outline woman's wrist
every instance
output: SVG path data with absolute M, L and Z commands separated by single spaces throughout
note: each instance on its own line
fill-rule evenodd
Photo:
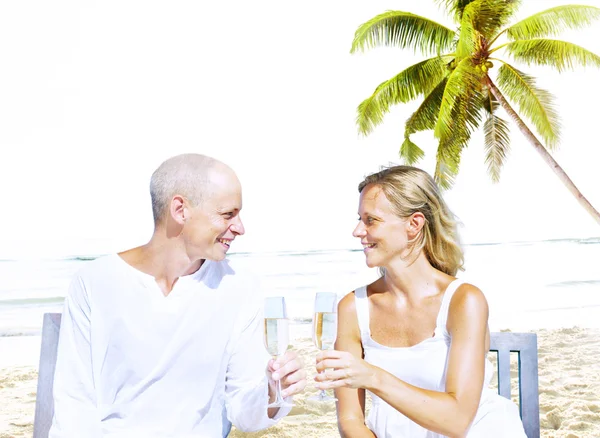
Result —
M 367 380 L 367 385 L 363 388 L 373 392 L 377 392 L 381 386 L 381 380 L 382 376 L 381 369 L 368 363 L 370 374 Z

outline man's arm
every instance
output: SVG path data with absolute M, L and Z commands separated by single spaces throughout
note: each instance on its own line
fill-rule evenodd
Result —
M 101 436 L 99 416 L 97 412 L 95 390 L 93 381 L 90 327 L 91 310 L 89 298 L 82 279 L 77 275 L 70 286 L 63 308 L 53 389 L 54 401 L 54 414 L 53 421 L 49 434 L 49 438 L 64 438 L 83 437 L 96 438 Z
M 239 338 L 235 340 L 232 354 L 228 363 L 225 393 L 228 419 L 241 431 L 250 432 L 259 430 L 274 425 L 281 418 L 289 413 L 290 408 L 279 410 L 273 418 L 268 417 L 267 406 L 269 402 L 269 388 L 268 381 L 265 371 L 270 358 L 264 347 L 262 339 L 263 318 L 259 300 L 251 299 L 254 312 L 249 312 L 250 318 L 242 322 Z

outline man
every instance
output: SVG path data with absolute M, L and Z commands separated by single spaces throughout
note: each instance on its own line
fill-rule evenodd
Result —
M 195 154 L 186 154 L 167 159 L 152 175 L 150 187 L 155 227 L 151 240 L 146 245 L 95 260 L 84 267 L 75 278 L 66 297 L 62 320 L 54 385 L 55 412 L 49 438 L 226 437 L 233 423 L 241 430 L 252 431 L 268 427 L 288 413 L 289 409 L 268 409 L 267 404 L 274 400 L 276 381 L 280 379 L 284 397 L 303 391 L 306 384 L 305 372 L 295 352 L 290 352 L 275 361 L 269 359 L 262 342 L 262 301 L 253 278 L 242 274 L 224 258 L 233 240 L 245 232 L 240 217 L 242 202 L 240 181 L 228 166 L 212 158 Z

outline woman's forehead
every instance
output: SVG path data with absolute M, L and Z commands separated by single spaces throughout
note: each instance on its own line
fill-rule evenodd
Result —
M 372 184 L 368 184 L 362 191 L 360 195 L 361 201 L 372 202 L 377 202 L 381 198 L 387 201 L 387 197 L 386 197 L 382 187 L 378 185 Z
M 381 187 L 374 185 L 369 185 L 365 187 L 361 193 L 360 200 L 360 207 L 364 209 L 375 210 L 379 210 L 387 212 L 392 212 L 393 210 L 392 206 L 385 193 Z

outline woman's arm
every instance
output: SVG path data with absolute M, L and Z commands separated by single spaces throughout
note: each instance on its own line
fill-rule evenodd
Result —
M 474 286 L 465 284 L 458 288 L 450 304 L 447 328 L 452 339 L 449 354 L 445 393 L 419 388 L 402 381 L 391 374 L 360 359 L 335 350 L 322 352 L 318 357 L 319 364 L 317 368 L 333 368 L 320 379 L 323 383 L 317 386 L 327 388 L 365 388 L 377 395 L 400 412 L 415 422 L 432 431 L 451 437 L 461 437 L 465 436 L 476 413 L 480 400 L 484 376 L 487 333 L 488 307 L 487 302 L 482 292 Z
M 376 436 L 365 426 L 365 390 L 360 388 L 359 389 L 343 387 L 338 387 L 335 392 L 338 400 L 337 406 L 338 428 L 342 438 L 360 438 L 365 437 L 372 438 Z M 356 313 L 354 293 L 350 293 L 341 300 L 338 306 L 338 334 L 335 346 L 336 350 L 343 351 L 348 353 L 357 358 L 363 358 L 363 352 Z

